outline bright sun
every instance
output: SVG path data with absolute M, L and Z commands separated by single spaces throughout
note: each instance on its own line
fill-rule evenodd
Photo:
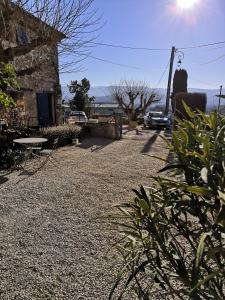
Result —
M 184 9 L 188 9 L 193 7 L 198 1 L 199 0 L 177 0 L 177 4 L 180 8 Z

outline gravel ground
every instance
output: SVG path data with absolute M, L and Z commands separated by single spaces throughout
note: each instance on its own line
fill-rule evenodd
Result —
M 167 157 L 164 142 L 153 133 L 140 132 L 140 136 L 133 136 L 129 133 L 129 138 L 119 141 L 112 141 L 104 139 L 92 138 L 86 140 L 79 146 L 71 146 L 58 149 L 55 154 L 55 158 L 59 161 L 59 165 L 55 166 L 49 163 L 39 171 L 31 176 L 15 172 L 7 176 L 8 181 L 0 185 L 0 299 L 81 299 L 90 299 L 106 300 L 115 277 L 117 267 L 112 267 L 115 262 L 107 253 L 116 235 L 109 229 L 109 225 L 104 223 L 98 217 L 109 214 L 112 210 L 112 205 L 134 197 L 131 188 L 136 188 L 141 184 L 149 186 L 151 182 L 149 176 L 154 175 L 162 165 L 160 162 L 143 154 L 148 153 Z

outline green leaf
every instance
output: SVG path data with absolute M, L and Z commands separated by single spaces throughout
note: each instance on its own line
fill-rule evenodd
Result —
M 197 116 L 196 115 L 194 112 L 191 111 L 191 110 L 187 104 L 186 104 L 184 100 L 182 100 L 182 104 L 185 110 L 185 111 L 190 118 L 192 119 Z
M 203 143 L 203 149 L 204 157 L 207 157 L 209 154 L 211 144 L 210 142 L 210 138 L 207 134 L 204 138 Z
M 197 186 L 186 186 L 186 190 L 198 196 L 204 196 L 212 194 L 212 193 L 208 188 Z
M 225 228 L 225 205 L 222 205 L 221 209 L 216 219 L 216 223 L 224 228 Z
M 212 234 L 210 233 L 203 233 L 201 236 L 200 241 L 198 245 L 197 252 L 196 251 L 195 266 L 195 272 L 198 273 L 200 268 L 200 266 L 202 259 L 205 246 L 205 241 L 208 236 Z
M 225 193 L 224 193 L 220 191 L 218 191 L 218 193 L 220 200 L 222 200 L 225 204 Z
M 147 202 L 143 199 L 142 198 L 139 202 L 140 207 L 147 213 L 151 212 L 150 211 L 149 203 Z

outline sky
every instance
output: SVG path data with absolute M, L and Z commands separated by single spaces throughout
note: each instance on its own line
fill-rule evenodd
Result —
M 61 84 L 65 85 L 69 84 L 71 80 L 79 80 L 85 77 L 89 79 L 92 86 L 106 86 L 118 83 L 121 79 L 144 80 L 153 88 L 160 87 L 166 87 L 168 78 L 168 64 L 170 57 L 171 47 L 181 48 L 223 41 L 225 41 L 225 0 L 188 0 L 197 2 L 191 8 L 183 9 L 178 6 L 177 2 L 182 0 L 95 0 L 94 5 L 102 16 L 102 22 L 106 24 L 101 29 L 96 42 L 134 47 L 161 48 L 168 50 L 156 51 L 134 50 L 108 47 L 96 45 L 92 48 L 91 56 L 126 66 L 121 66 L 115 65 L 92 58 L 87 58 L 82 64 L 86 71 L 61 75 Z M 186 69 L 189 75 L 188 86 L 194 88 L 219 88 L 220 84 L 225 86 L 225 43 L 207 47 L 194 48 L 182 50 L 183 54 L 178 52 L 173 63 L 176 70 L 179 54 L 184 55 L 181 67 Z

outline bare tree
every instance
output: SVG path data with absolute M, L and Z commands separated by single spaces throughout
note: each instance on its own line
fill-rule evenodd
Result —
M 58 45 L 60 63 L 62 72 L 68 72 L 80 70 L 80 62 L 90 55 L 90 43 L 96 38 L 98 30 L 100 27 L 100 18 L 97 14 L 97 10 L 93 8 L 94 0 L 4 0 L 0 0 L 0 24 L 1 28 L 0 37 L 0 56 L 2 61 L 9 62 L 13 62 L 17 57 L 17 65 L 23 56 L 30 56 L 29 72 L 34 72 L 38 65 L 49 57 L 47 51 L 52 48 L 42 46 L 51 46 Z M 29 42 L 23 45 L 15 44 L 12 39 L 14 29 L 12 20 L 16 20 L 26 28 L 34 28 L 36 33 L 35 37 L 31 35 Z M 40 56 L 40 47 L 44 48 Z M 38 55 L 34 52 L 38 48 Z M 24 19 L 24 13 L 28 16 Z M 22 75 L 26 72 L 22 70 Z
M 121 80 L 119 83 L 109 88 L 113 97 L 117 102 L 120 106 L 123 111 L 127 114 L 129 123 L 129 125 L 131 121 L 136 121 L 138 116 L 145 113 L 152 103 L 158 102 L 160 99 L 159 95 L 154 90 L 149 88 L 146 82 L 142 81 L 126 80 Z

